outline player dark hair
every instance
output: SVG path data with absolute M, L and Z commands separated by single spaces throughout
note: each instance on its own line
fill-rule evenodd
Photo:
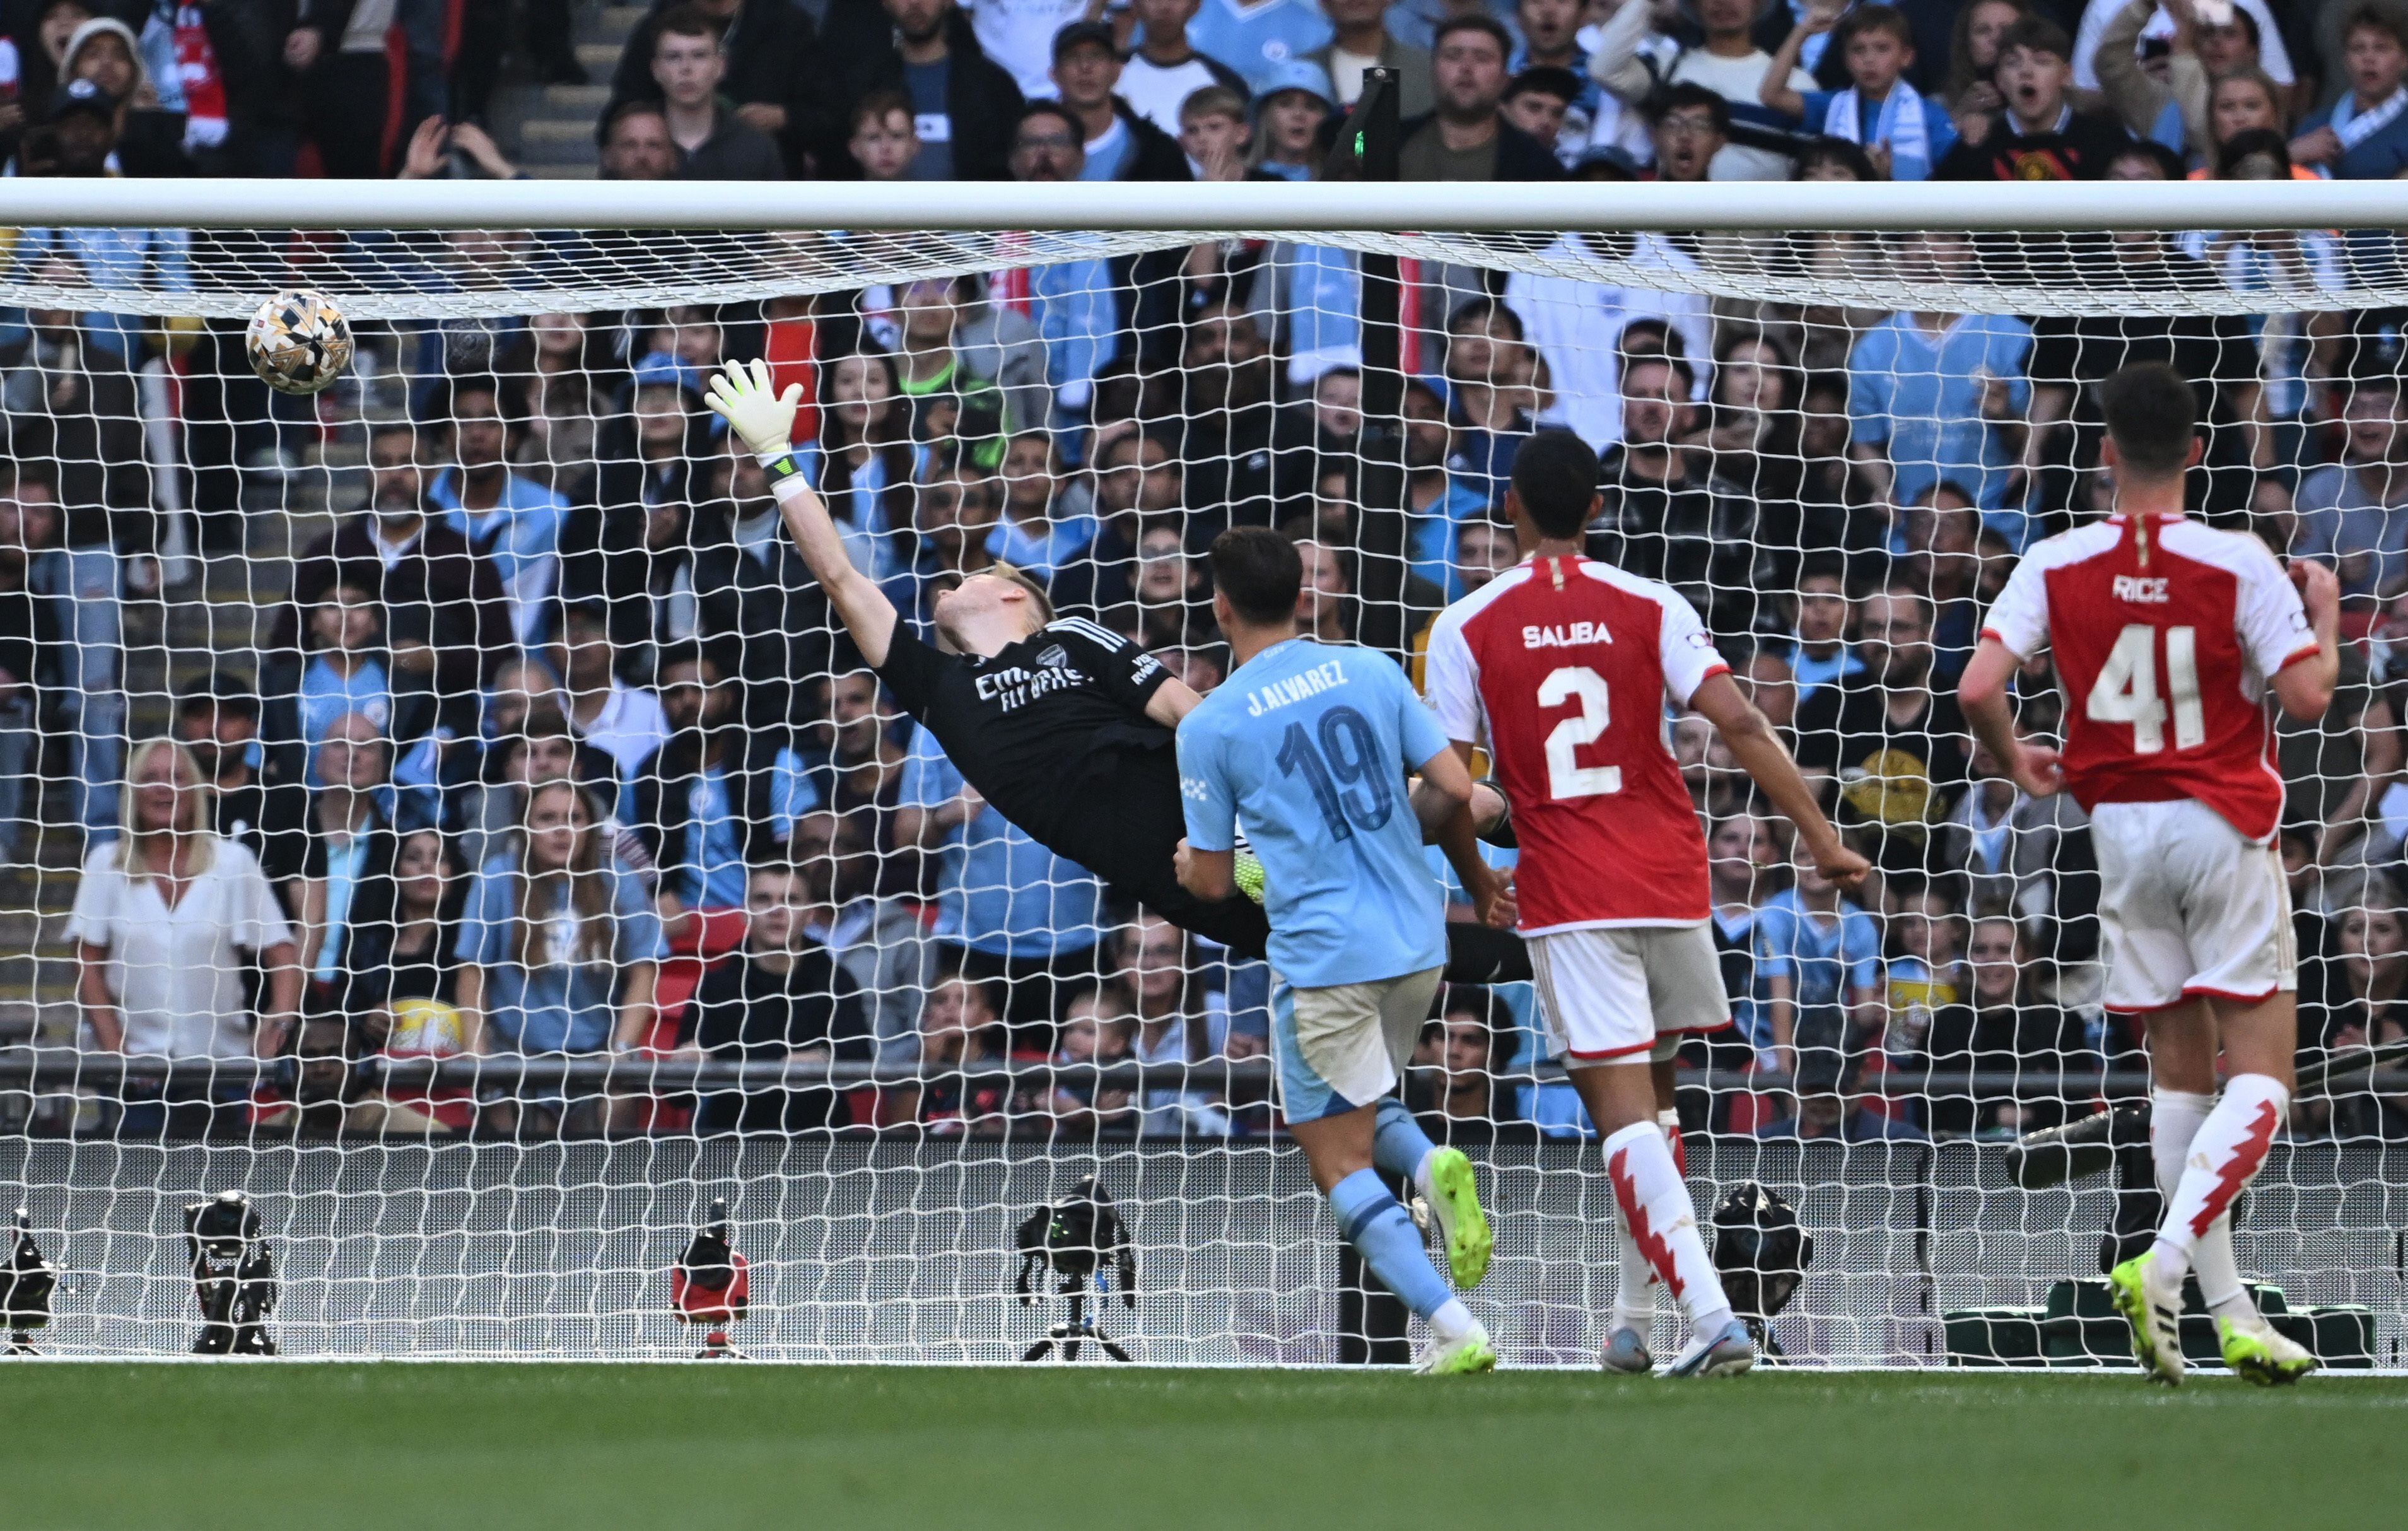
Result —
M 1263 527 L 1237 527 L 1222 531 L 1212 543 L 1208 556 L 1218 590 L 1226 597 L 1233 612 L 1245 622 L 1266 626 L 1288 620 L 1295 612 L 1302 583 L 1301 558 L 1295 544 L 1278 532 Z
M 2177 475 L 2187 466 L 2197 425 L 2197 400 L 2189 384 L 2175 368 L 2158 361 L 2128 365 L 2109 377 L 2099 388 L 2100 412 L 2109 436 L 2115 444 L 2123 469 L 2131 475 L 2157 479 Z
M 1510 101 L 1528 93 L 1548 94 L 1560 100 L 1568 107 L 1577 101 L 1583 93 L 1584 80 L 1570 70 L 1559 66 L 1541 65 L 1526 68 L 1512 78 L 1504 94 L 1503 100 Z
M 1999 56 L 2002 58 L 2011 51 L 2018 49 L 2055 56 L 2063 61 L 2071 61 L 2072 43 L 2064 28 L 2045 16 L 2028 14 L 2012 25 L 2000 36 L 1998 46 Z
M 1084 130 L 1078 118 L 1056 100 L 1045 99 L 1025 103 L 1015 121 L 1013 137 L 1016 145 L 1020 129 L 1038 117 L 1050 116 L 1068 126 L 1074 137 L 1083 142 Z
M 655 46 L 659 37 L 674 35 L 683 36 L 708 36 L 716 45 L 723 44 L 726 28 L 725 22 L 695 4 L 680 4 L 671 7 L 661 14 L 655 36 Z
M 1870 32 L 1887 32 L 1908 50 L 1915 46 L 1912 23 L 1902 11 L 1891 5 L 1874 4 L 1858 7 L 1842 21 L 1832 35 L 1830 46 L 1842 52 L 1855 36 Z
M 2386 33 L 2408 50 L 2408 22 L 2397 12 L 2385 5 L 2369 3 L 2358 6 L 2346 14 L 2338 34 L 2344 41 L 2351 34 L 2360 30 L 2371 29 Z
M 1511 34 L 1500 22 L 1484 12 L 1454 15 L 1440 23 L 1434 32 L 1430 48 L 1433 53 L 1454 34 L 1466 31 L 1478 31 L 1488 36 L 1498 44 L 1500 60 L 1510 60 L 1514 50 Z
M 1716 132 L 1727 136 L 1733 121 L 1729 101 L 1713 91 L 1693 81 L 1679 81 L 1650 97 L 1645 109 L 1650 123 L 1659 123 L 1674 112 L 1692 108 L 1704 108 L 1712 114 Z
M 1594 451 L 1572 431 L 1549 428 L 1531 435 L 1517 452 L 1512 471 L 1510 492 L 1514 501 L 1542 535 L 1558 540 L 1577 537 L 1587 523 L 1598 498 L 1598 460 Z

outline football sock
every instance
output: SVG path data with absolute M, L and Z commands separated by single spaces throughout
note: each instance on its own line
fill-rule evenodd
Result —
M 1617 1218 L 1615 1226 L 1617 1249 L 1617 1289 L 1612 1310 L 1612 1329 L 1630 1328 L 1646 1336 L 1656 1309 L 1652 1288 L 1657 1278 L 1631 1238 L 1623 1219 Z M 1685 1163 L 1677 1110 L 1667 1109 L 1658 1113 L 1657 1125 L 1664 1134 L 1677 1174 L 1684 1174 Z
M 2265 1075 L 2243 1074 L 2233 1076 L 2190 1143 L 2177 1188 L 2168 1199 L 2167 1216 L 2154 1246 L 2161 1277 L 2178 1289 L 2208 1231 L 2229 1211 L 2232 1202 L 2260 1168 L 2287 1111 L 2289 1090 Z
M 1391 1095 L 1376 1102 L 1373 1164 L 1385 1176 L 1409 1180 L 1425 1198 L 1428 1197 L 1427 1162 L 1436 1148 L 1401 1101 Z
M 2157 1182 L 2170 1206 L 2179 1187 L 2192 1143 L 2214 1105 L 2214 1096 L 2161 1089 L 2152 1090 L 2151 1147 Z M 2242 1281 L 2233 1247 L 2229 1212 L 2218 1217 L 2199 1239 L 2191 1262 L 2209 1309 L 2218 1316 L 2234 1320 L 2256 1314 L 2256 1307 Z
M 1696 1335 L 1711 1334 L 1731 1320 L 1731 1309 L 1702 1242 L 1688 1191 L 1674 1164 L 1661 1127 L 1655 1121 L 1641 1121 L 1621 1129 L 1606 1138 L 1601 1148 L 1626 1235 L 1670 1294 L 1682 1304 Z
M 1612 1307 L 1612 1329 L 1630 1328 L 1645 1337 L 1651 1329 L 1654 1313 L 1653 1283 L 1656 1276 L 1629 1235 L 1626 1220 L 1618 1216 L 1615 1220 L 1617 1261 L 1617 1287 Z
M 1419 1317 L 1428 1322 L 1454 1299 L 1450 1287 L 1430 1262 L 1422 1233 L 1373 1169 L 1366 1168 L 1347 1176 L 1327 1192 L 1343 1235 L 1362 1255 L 1374 1276 Z
M 1666 1138 L 1677 1172 L 1685 1177 L 1685 1152 L 1678 1110 L 1670 1106 L 1658 1111 L 1656 1120 Z

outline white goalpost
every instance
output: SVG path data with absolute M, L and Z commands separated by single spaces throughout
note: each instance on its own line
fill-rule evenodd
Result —
M 1276 1112 L 1264 963 L 1174 927 L 1010 826 L 866 670 L 779 528 L 765 482 L 700 400 L 711 368 L 758 356 L 808 395 L 794 448 L 863 567 L 921 631 L 938 589 L 1000 558 L 1033 572 L 1061 613 L 1131 636 L 1198 690 L 1226 677 L 1201 553 L 1225 526 L 1274 525 L 1308 547 L 1305 622 L 1417 662 L 1433 615 L 1514 561 L 1502 499 L 1515 449 L 1534 429 L 1575 430 L 1605 464 L 1590 551 L 1681 590 L 1878 873 L 1858 899 L 1799 885 L 1785 833 L 1696 717 L 1665 721 L 1715 857 L 1716 935 L 1738 1024 L 1681 1057 L 1686 1168 L 1702 1218 L 1751 1182 L 1788 1204 L 1813 1249 L 1766 1331 L 1790 1364 L 1888 1367 L 2128 1365 L 2100 1255 L 2151 1217 L 2142 1028 L 2101 1008 L 2097 874 L 2081 809 L 2000 782 L 1954 708 L 1955 677 L 2022 549 L 2108 507 L 2092 389 L 2127 361 L 2170 360 L 2195 383 L 2207 441 L 2194 512 L 2336 568 L 2346 596 L 2344 679 L 2331 715 L 2278 736 L 2301 978 L 2299 1104 L 2235 1220 L 2241 1262 L 2276 1322 L 2338 1369 L 2400 1367 L 2408 1314 L 2408 192 L 2395 182 L 1226 184 L 363 182 L 0 181 L 0 1213 L 26 1209 L 0 1322 L 45 1354 L 101 1359 L 184 1354 L 206 1334 L 186 1210 L 240 1192 L 274 1276 L 265 1324 L 281 1355 L 637 1359 L 693 1355 L 709 1327 L 754 1358 L 819 1362 L 1013 1362 L 1062 1317 L 1054 1265 L 1025 1270 L 1024 1222 L 1094 1176 L 1127 1226 L 1134 1289 L 1107 1258 L 1096 1321 L 1144 1363 L 1292 1365 L 1390 1358 L 1399 1322 L 1347 1286 L 1330 1220 Z M 1615 1282 L 1612 1204 L 1575 1097 L 1542 1051 L 1528 982 L 1450 983 L 1408 1077 L 1407 1104 L 1475 1160 L 1498 1252 L 1471 1305 L 1509 1365 L 1592 1365 Z M 272 394 L 244 362 L 243 321 L 287 290 L 319 293 L 348 321 L 357 362 L 315 396 Z M 683 1322 L 670 1278 L 723 1200 L 750 1309 Z M 2018 684 L 2023 725 L 2050 736 L 2063 707 L 2044 663 Z M 206 843 L 168 885 L 137 847 Z M 58 1267 L 43 1324 L 25 1296 L 37 1259 Z M 1726 1253 L 1781 1248 L 1732 1224 Z

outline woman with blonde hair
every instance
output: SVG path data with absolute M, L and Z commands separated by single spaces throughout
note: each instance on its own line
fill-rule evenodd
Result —
M 281 1051 L 297 1011 L 302 978 L 294 934 L 251 850 L 211 832 L 213 791 L 187 748 L 172 740 L 153 739 L 135 746 L 122 797 L 120 835 L 92 849 L 85 860 L 68 929 L 79 960 L 78 993 L 86 1046 L 102 1051 L 179 1060 L 268 1058 Z M 179 1087 L 152 1101 L 201 1105 L 198 1123 L 179 1112 L 171 1115 L 178 1127 L 205 1126 L 208 1103 L 215 1094 L 239 1100 L 244 1087 L 231 1083 L 223 1090 Z M 265 1010 L 253 1028 L 244 994 L 245 954 L 255 959 L 268 978 Z M 131 1099 L 141 1090 L 130 1086 L 126 1130 L 170 1122 L 171 1114 Z

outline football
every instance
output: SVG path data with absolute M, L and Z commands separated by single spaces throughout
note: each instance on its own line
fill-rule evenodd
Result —
M 347 319 L 328 298 L 314 290 L 298 289 L 279 292 L 257 308 L 246 329 L 246 352 L 252 369 L 270 387 L 288 395 L 306 396 L 322 392 L 351 367 L 355 346 Z

